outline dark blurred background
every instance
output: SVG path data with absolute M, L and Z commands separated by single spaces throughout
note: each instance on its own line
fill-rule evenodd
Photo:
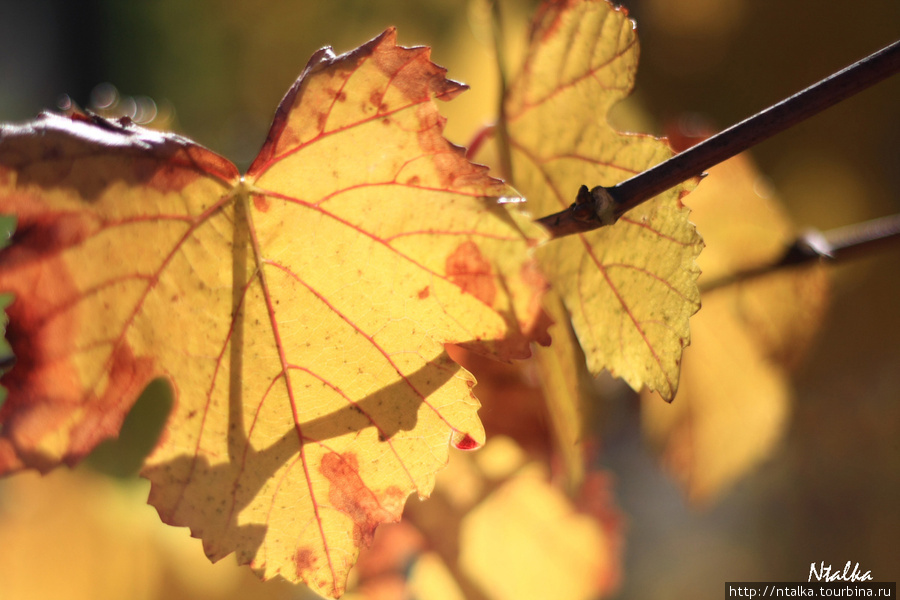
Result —
M 722 598 L 725 581 L 805 581 L 811 563 L 857 563 L 880 581 L 900 580 L 900 293 L 900 247 L 895 246 L 870 257 L 834 267 L 833 301 L 829 317 L 806 363 L 796 375 L 796 404 L 787 436 L 772 457 L 712 506 L 699 510 L 686 506 L 675 486 L 656 467 L 640 438 L 637 402 L 630 398 L 613 406 L 606 424 L 604 464 L 616 472 L 617 496 L 628 521 L 623 599 Z M 174 129 L 246 166 L 260 147 L 276 104 L 316 49 L 330 44 L 339 52 L 353 48 L 391 25 L 398 26 L 400 44 L 433 46 L 433 59 L 474 88 L 446 107 L 449 138 L 464 146 L 476 128 L 492 118 L 495 93 L 493 58 L 478 3 L 459 0 L 337 0 L 333 1 L 111 0 L 0 0 L 0 121 L 20 121 L 57 106 L 65 96 L 83 107 L 116 101 L 136 118 Z M 658 134 L 688 116 L 720 130 L 900 38 L 900 2 L 889 0 L 761 2 L 757 0 L 629 0 L 624 3 L 638 24 L 642 55 L 634 101 L 648 111 Z M 797 225 L 826 229 L 900 211 L 900 77 L 895 77 L 755 148 L 753 156 L 786 204 Z M 503 9 L 511 25 L 522 24 L 535 3 L 506 2 Z

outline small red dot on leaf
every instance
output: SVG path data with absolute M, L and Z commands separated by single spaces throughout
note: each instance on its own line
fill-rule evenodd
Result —
M 464 450 L 471 450 L 476 449 L 481 445 L 468 434 L 464 434 L 461 438 L 453 440 L 454 445 L 457 449 Z

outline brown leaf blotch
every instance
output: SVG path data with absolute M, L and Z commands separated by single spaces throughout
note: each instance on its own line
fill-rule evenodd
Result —
M 316 117 L 317 121 L 317 127 L 320 132 L 324 132 L 330 112 L 326 111 L 322 111 L 317 113 Z
M 66 266 L 57 254 L 88 236 L 90 227 L 79 217 L 63 217 L 53 213 L 39 215 L 39 202 L 11 195 L 0 200 L 0 212 L 7 206 L 32 206 L 35 211 L 18 211 L 19 224 L 13 239 L 15 244 L 0 253 L 0 290 L 14 294 L 16 299 L 6 310 L 9 320 L 5 335 L 17 360 L 11 371 L 4 376 L 3 383 L 9 393 L 0 411 L 0 422 L 4 423 L 0 441 L 11 450 L 2 452 L 1 473 L 30 466 L 47 471 L 53 464 L 43 465 L 40 455 L 31 458 L 39 464 L 29 465 L 29 458 L 15 455 L 29 450 L 29 443 L 37 442 L 45 431 L 52 431 L 72 411 L 77 400 L 71 394 L 77 377 L 72 363 L 58 359 L 71 350 L 80 325 L 71 311 L 57 313 L 59 305 L 77 296 L 77 289 Z M 61 382 L 63 394 L 59 395 L 57 389 Z M 41 286 L 35 283 L 39 277 Z
M 399 519 L 402 508 L 402 492 L 398 489 L 389 489 L 381 500 L 362 480 L 358 471 L 358 461 L 355 454 L 351 453 L 340 454 L 331 452 L 323 456 L 320 468 L 321 473 L 330 482 L 329 501 L 335 509 L 349 516 L 354 521 L 354 540 L 357 547 L 370 546 L 377 525 L 383 522 L 395 522 Z
M 105 391 L 101 397 L 88 399 L 81 425 L 73 432 L 68 453 L 64 460 L 72 467 L 83 458 L 102 440 L 117 437 L 123 421 L 134 402 L 154 376 L 154 362 L 148 358 L 135 356 L 129 345 L 122 343 L 113 353 L 110 360 L 109 381 Z
M 0 214 L 16 214 L 17 222 L 11 245 L 0 254 L 0 266 L 7 272 L 40 261 L 52 261 L 53 266 L 50 271 L 66 270 L 57 256 L 70 247 L 78 245 L 95 232 L 95 227 L 86 215 L 69 212 L 53 212 L 35 196 L 11 194 L 0 199 Z M 16 286 L 12 283 L 21 280 L 22 276 L 8 277 L 10 283 L 2 290 L 13 292 Z M 43 285 L 63 285 L 55 281 L 56 277 L 47 277 L 51 273 L 45 272 L 45 280 L 40 291 L 43 292 Z M 75 292 L 73 285 L 66 296 L 41 294 L 58 300 L 71 297 Z M 45 271 L 49 268 L 44 266 Z
M 302 547 L 297 550 L 294 558 L 294 562 L 297 577 L 305 581 L 309 579 L 309 574 L 313 573 L 317 560 L 314 550 L 308 547 Z
M 378 46 L 372 57 L 375 65 L 391 79 L 391 84 L 402 91 L 406 97 L 415 103 L 427 101 L 432 95 L 446 101 L 451 99 L 467 88 L 464 84 L 445 78 L 446 70 L 430 61 L 430 47 L 418 47 L 408 48 L 396 46 L 396 31 L 392 28 L 377 38 Z
M 385 90 L 380 88 L 372 90 L 369 96 L 368 104 L 365 108 L 375 107 L 376 112 L 381 112 L 382 101 L 384 96 Z
M 182 190 L 200 177 L 199 173 L 175 162 L 145 157 L 135 157 L 133 165 L 136 180 L 150 188 L 164 193 L 177 192 Z

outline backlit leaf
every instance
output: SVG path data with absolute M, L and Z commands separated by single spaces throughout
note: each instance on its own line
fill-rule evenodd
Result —
M 534 23 L 529 48 L 521 72 L 510 84 L 505 103 L 514 184 L 528 199 L 529 211 L 538 216 L 557 212 L 572 204 L 579 186 L 613 185 L 667 158 L 673 153 L 665 142 L 648 136 L 618 133 L 605 121 L 609 109 L 632 90 L 638 55 L 637 37 L 625 10 L 602 0 L 574 0 L 544 4 Z M 592 373 L 607 369 L 637 389 L 645 385 L 670 401 L 677 389 L 682 348 L 690 342 L 688 319 L 699 307 L 696 259 L 703 244 L 679 199 L 687 190 L 680 185 L 629 212 L 616 225 L 550 242 L 539 251 L 541 262 L 556 291 L 562 296 Z
M 154 376 L 166 377 L 174 390 L 175 405 L 161 439 L 142 472 L 152 483 L 150 500 L 166 523 L 189 526 L 214 561 L 232 552 L 261 575 L 304 581 L 321 594 L 340 595 L 359 548 L 369 542 L 378 523 L 398 520 L 408 494 L 428 495 L 453 443 L 468 449 L 484 442 L 470 376 L 447 357 L 445 342 L 503 358 L 526 357 L 540 311 L 543 283 L 527 255 L 541 234 L 530 223 L 498 202 L 516 195 L 442 137 L 443 120 L 433 99 L 448 100 L 464 89 L 430 62 L 428 49 L 396 47 L 393 29 L 352 52 L 336 57 L 328 48 L 317 52 L 279 106 L 268 139 L 245 177 L 228 161 L 186 139 L 88 115 L 43 115 L 30 124 L 0 128 L 0 210 L 19 220 L 12 247 L 0 254 L 0 291 L 14 293 L 7 334 L 18 361 L 3 381 L 10 395 L 0 412 L 0 471 L 76 463 L 101 440 L 113 436 L 140 391 Z

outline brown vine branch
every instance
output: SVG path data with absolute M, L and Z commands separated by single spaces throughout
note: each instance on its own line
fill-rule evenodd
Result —
M 778 103 L 730 127 L 700 143 L 641 173 L 611 187 L 597 186 L 590 190 L 582 185 L 574 203 L 566 210 L 537 219 L 554 238 L 589 231 L 613 223 L 626 212 L 665 190 L 702 173 L 707 169 L 759 143 L 864 90 L 900 71 L 900 40 Z
M 823 232 L 812 230 L 798 237 L 777 261 L 720 278 L 701 285 L 701 292 L 707 292 L 773 272 L 782 268 L 799 265 L 820 260 L 837 261 L 861 257 L 887 244 L 900 242 L 900 214 L 896 214 Z

